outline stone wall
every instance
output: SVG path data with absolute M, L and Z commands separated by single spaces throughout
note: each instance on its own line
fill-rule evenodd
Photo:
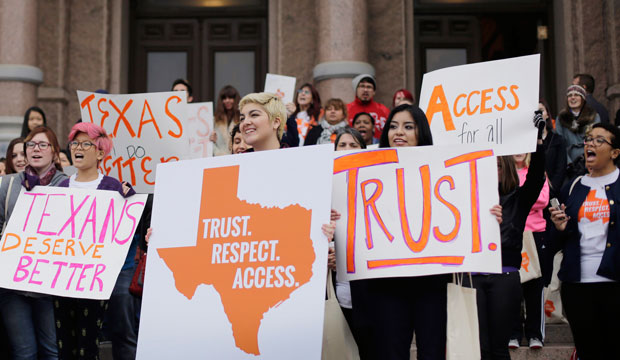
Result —
M 560 106 L 566 103 L 564 91 L 571 81 L 574 74 L 579 73 L 590 73 L 596 80 L 594 97 L 606 107 L 612 120 L 620 106 L 620 0 L 556 0 L 554 4 L 556 15 L 556 42 L 557 86 L 558 90 L 557 99 Z

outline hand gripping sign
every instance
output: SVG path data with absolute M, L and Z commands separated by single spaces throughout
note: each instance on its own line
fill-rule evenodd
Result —
M 475 144 L 493 149 L 498 156 L 531 152 L 535 151 L 537 130 L 532 125 L 533 112 L 538 109 L 539 93 L 539 74 L 540 54 L 508 59 L 464 65 L 437 70 L 424 75 L 420 99 L 420 106 L 428 118 L 435 144 L 441 145 L 454 144 Z
M 103 127 L 113 139 L 114 145 L 113 151 L 100 163 L 100 172 L 132 184 L 136 191 L 142 193 L 153 193 L 155 181 L 155 169 L 157 164 L 184 159 L 189 156 L 189 141 L 185 131 L 187 115 L 186 98 L 182 92 L 171 92 L 117 95 L 93 93 L 77 91 L 81 109 L 82 121 L 94 123 Z
M 264 91 L 267 92 L 273 93 L 280 97 L 284 104 L 291 103 L 293 102 L 296 95 L 295 90 L 296 78 L 287 76 L 272 74 L 268 74 L 266 75 Z
M 142 194 L 126 198 L 113 191 L 76 189 L 44 186 L 21 192 L 0 242 L 0 287 L 76 298 L 109 299 L 130 246 L 147 197 Z
M 338 222 L 335 236 L 338 272 L 349 280 L 371 278 L 428 275 L 457 272 L 501 272 L 501 243 L 498 223 L 488 210 L 498 202 L 496 158 L 491 150 L 476 150 L 459 147 L 445 147 L 429 146 L 352 152 L 335 154 L 332 206 L 343 215 Z

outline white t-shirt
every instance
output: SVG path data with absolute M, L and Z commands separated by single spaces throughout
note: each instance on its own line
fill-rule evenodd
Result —
M 620 173 L 619 169 L 616 168 L 613 172 L 607 175 L 599 177 L 590 177 L 588 174 L 581 179 L 581 183 L 591 188 L 578 213 L 578 228 L 581 234 L 580 244 L 581 252 L 581 283 L 600 282 L 607 282 L 614 281 L 596 274 L 600 265 L 607 242 L 608 229 L 610 218 L 610 210 L 608 201 L 605 190 L 605 185 L 616 182 Z
M 300 111 L 296 116 L 296 120 L 299 137 L 299 147 L 303 146 L 306 137 L 310 126 L 310 122 L 311 120 L 307 112 L 308 111 Z
M 70 182 L 69 186 L 72 188 L 91 189 L 96 190 L 103 178 L 103 176 L 100 172 L 97 179 L 92 181 L 86 182 L 82 182 L 76 181 L 76 178 L 77 174 L 72 175 L 70 178 Z

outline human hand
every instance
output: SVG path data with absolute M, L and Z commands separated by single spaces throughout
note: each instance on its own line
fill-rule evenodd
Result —
M 566 207 L 562 203 L 559 208 L 549 207 L 549 211 L 551 215 L 551 219 L 555 226 L 558 231 L 563 231 L 566 229 L 567 223 L 570 218 L 565 212 Z
M 501 205 L 497 204 L 490 209 L 491 214 L 495 216 L 498 223 L 499 224 L 501 224 L 503 220 L 502 215 L 502 209 Z

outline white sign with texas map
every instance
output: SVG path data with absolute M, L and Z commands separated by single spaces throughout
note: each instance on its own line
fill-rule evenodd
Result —
M 330 145 L 307 148 L 296 148 L 192 160 L 163 164 L 158 166 L 152 220 L 153 233 L 149 247 L 138 346 L 138 359 L 320 359 L 321 352 L 328 243 L 321 230 L 321 225 L 329 222 L 330 212 L 333 150 Z

